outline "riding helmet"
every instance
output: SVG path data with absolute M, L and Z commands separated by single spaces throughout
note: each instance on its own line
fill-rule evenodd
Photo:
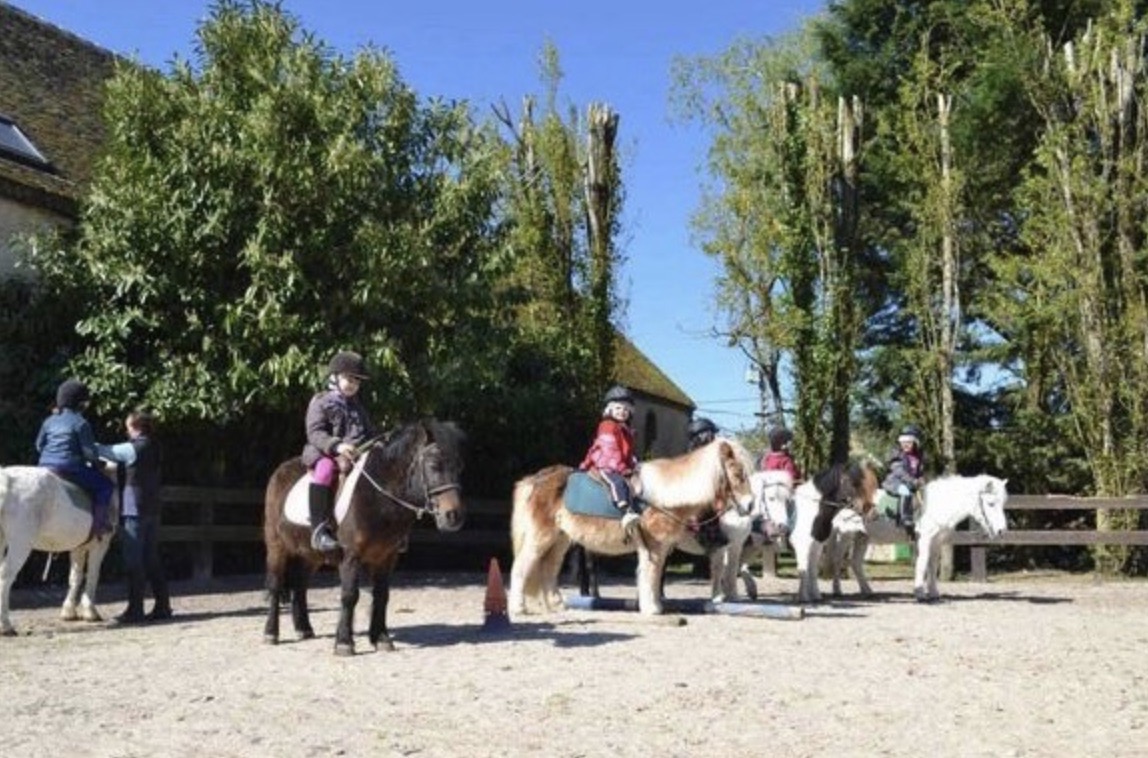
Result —
M 606 404 L 617 402 L 633 405 L 634 401 L 629 389 L 621 385 L 615 385 L 606 392 L 603 399 Z
M 358 353 L 349 351 L 341 351 L 334 356 L 329 363 L 328 370 L 329 374 L 343 374 L 355 377 L 361 380 L 369 379 L 364 359 Z
M 768 436 L 770 447 L 772 451 L 779 451 L 785 448 L 793 439 L 793 435 L 791 431 L 784 427 L 775 427 L 770 431 Z
M 70 408 L 75 409 L 84 403 L 90 401 L 90 393 L 86 385 L 76 379 L 68 379 L 61 383 L 57 389 L 56 398 L 56 406 L 61 409 Z
M 687 435 L 692 438 L 707 434 L 711 437 L 717 434 L 718 429 L 714 423 L 710 419 L 703 417 L 698 417 L 690 421 L 687 427 Z
M 911 438 L 914 443 L 919 445 L 923 436 L 919 427 L 914 424 L 907 424 L 902 428 L 898 438 L 898 442 Z

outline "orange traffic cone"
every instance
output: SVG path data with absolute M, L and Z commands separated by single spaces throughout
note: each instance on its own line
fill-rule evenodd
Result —
M 510 628 L 510 623 L 507 611 L 508 603 L 500 569 L 497 559 L 492 557 L 489 564 L 486 590 L 484 604 L 484 618 L 483 631 L 502 631 Z

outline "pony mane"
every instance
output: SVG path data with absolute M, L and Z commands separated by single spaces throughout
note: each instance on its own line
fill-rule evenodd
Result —
M 388 435 L 382 445 L 385 460 L 403 460 L 411 455 L 424 433 L 428 443 L 437 443 L 446 460 L 457 461 L 461 459 L 465 435 L 454 422 L 440 421 L 433 418 L 426 418 L 418 421 L 406 423 Z
M 747 476 L 754 470 L 752 457 L 740 443 L 733 439 L 718 437 L 706 445 L 676 457 L 652 459 L 643 463 L 639 468 L 642 485 L 642 499 L 669 508 L 701 505 L 712 501 L 723 485 L 724 471 L 722 456 L 723 446 L 727 446 L 745 468 Z

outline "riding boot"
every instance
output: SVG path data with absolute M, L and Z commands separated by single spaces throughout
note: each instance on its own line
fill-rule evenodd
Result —
M 330 516 L 332 494 L 329 487 L 319 484 L 311 484 L 309 488 L 309 503 L 310 519 L 312 527 L 311 548 L 323 552 L 332 552 L 339 549 L 339 544 L 331 532 L 328 520 Z
M 912 495 L 899 496 L 899 509 L 898 513 L 900 525 L 912 534 L 914 530 L 914 522 L 913 499 Z

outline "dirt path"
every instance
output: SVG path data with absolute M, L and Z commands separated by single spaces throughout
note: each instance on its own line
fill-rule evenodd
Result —
M 481 632 L 485 576 L 398 574 L 389 619 L 398 650 L 388 654 L 365 651 L 351 659 L 332 656 L 338 592 L 328 585 L 312 593 L 317 640 L 295 643 L 285 617 L 285 642 L 276 648 L 262 643 L 264 599 L 252 578 L 210 594 L 176 596 L 176 620 L 162 625 L 119 628 L 105 624 L 63 625 L 52 606 L 36 604 L 36 593 L 16 593 L 13 618 L 22 635 L 0 640 L 0 702 L 4 703 L 4 756 L 641 756 L 881 755 L 974 756 L 1128 756 L 1148 754 L 1148 584 L 1066 580 L 944 585 L 949 600 L 933 607 L 912 603 L 906 581 L 876 582 L 879 598 L 825 603 L 797 622 L 725 616 L 690 616 L 684 627 L 653 623 L 626 612 L 574 612 L 515 621 L 507 635 Z M 671 597 L 704 597 L 703 582 L 682 580 L 669 587 Z M 603 594 L 623 598 L 633 594 L 625 583 L 611 583 Z M 361 633 L 366 618 L 365 597 L 356 620 Z M 113 616 L 123 604 L 109 601 L 102 610 Z M 792 581 L 780 580 L 772 591 L 791 590 Z

